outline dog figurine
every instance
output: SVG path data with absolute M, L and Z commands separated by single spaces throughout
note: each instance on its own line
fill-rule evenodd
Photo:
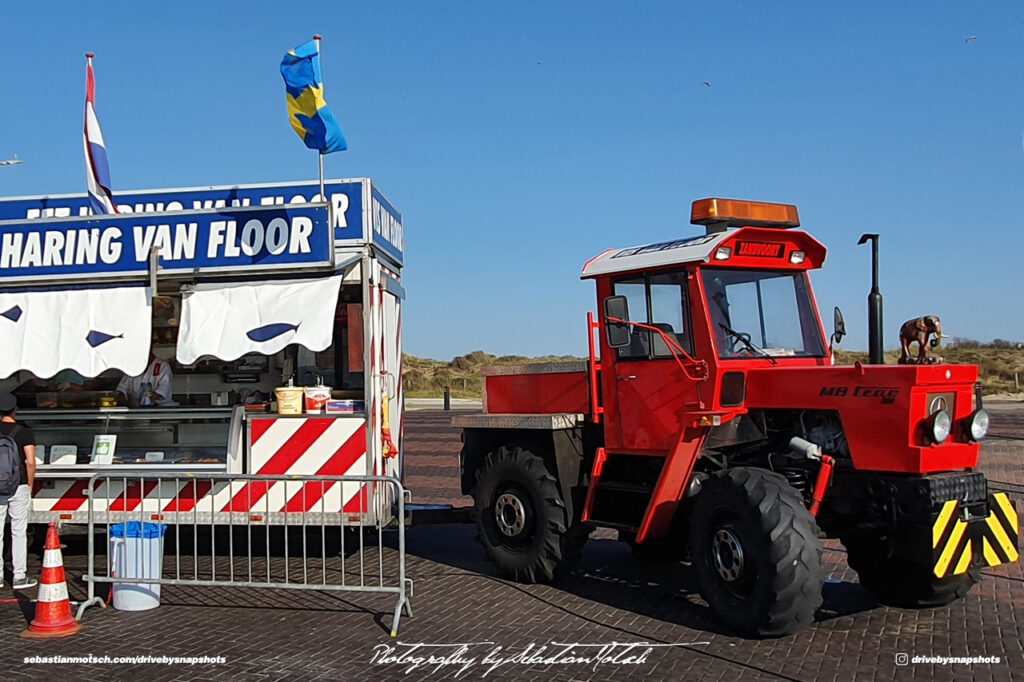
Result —
M 950 337 L 942 333 L 941 322 L 939 316 L 926 316 L 906 321 L 901 327 L 900 332 L 901 354 L 898 364 L 933 364 L 942 360 L 931 357 L 929 347 L 934 348 L 938 346 L 941 339 Z M 916 358 L 911 355 L 910 344 L 917 341 L 919 347 Z M 929 339 L 934 334 L 934 338 Z

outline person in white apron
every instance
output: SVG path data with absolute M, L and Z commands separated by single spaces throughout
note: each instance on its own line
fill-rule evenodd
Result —
M 143 373 L 135 377 L 124 376 L 119 382 L 115 391 L 128 400 L 128 405 L 142 407 L 160 405 L 166 405 L 172 402 L 171 388 L 172 380 L 172 373 L 169 363 L 157 357 L 151 351 L 149 364 Z

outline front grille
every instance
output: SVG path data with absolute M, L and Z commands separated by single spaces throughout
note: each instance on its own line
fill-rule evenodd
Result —
M 986 476 L 982 473 L 950 473 L 929 475 L 921 479 L 927 484 L 930 501 L 932 505 L 940 505 L 947 501 L 955 499 L 968 502 L 968 504 L 987 500 L 988 494 Z
M 930 415 L 939 410 L 946 410 L 952 417 L 955 413 L 955 392 L 938 392 L 927 394 L 927 414 Z

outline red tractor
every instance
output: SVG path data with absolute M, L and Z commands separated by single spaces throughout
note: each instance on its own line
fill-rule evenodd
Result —
M 747 636 L 781 636 L 810 623 L 821 602 L 825 576 L 822 537 L 840 539 L 861 582 L 881 603 L 909 607 L 940 606 L 965 595 L 980 576 L 980 568 L 1018 560 L 1017 510 L 1004 493 L 989 494 L 986 477 L 975 469 L 988 426 L 975 367 L 937 364 L 835 366 L 807 273 L 825 262 L 826 247 L 800 230 L 796 206 L 707 198 L 693 203 L 691 223 L 707 226 L 702 236 L 604 252 L 585 264 L 581 278 L 596 280 L 600 319 L 589 316 L 590 361 L 521 366 L 484 371 L 484 413 L 454 418 L 462 429 L 461 486 L 473 498 L 480 540 L 503 574 L 523 582 L 552 581 L 572 568 L 592 527 L 611 528 L 638 550 L 691 561 L 704 597 L 720 620 Z M 835 342 L 846 331 L 836 309 Z

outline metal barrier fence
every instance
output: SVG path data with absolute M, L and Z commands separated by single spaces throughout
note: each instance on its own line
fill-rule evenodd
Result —
M 390 634 L 396 636 L 402 610 L 411 616 L 412 581 L 406 577 L 405 509 L 408 493 L 397 478 L 381 476 L 276 476 L 225 474 L 183 474 L 130 471 L 95 474 L 88 485 L 88 598 L 77 610 L 78 619 L 90 605 L 103 605 L 107 601 L 96 595 L 97 582 L 140 586 L 125 590 L 145 590 L 147 585 L 234 587 L 385 593 L 397 595 Z M 115 524 L 145 523 L 139 529 L 154 531 L 153 525 L 162 525 L 162 557 L 157 563 L 145 538 L 122 545 L 111 540 L 112 528 L 124 537 L 131 536 L 133 528 L 114 529 Z M 357 485 L 362 501 L 357 513 L 345 512 L 337 501 L 345 486 Z M 385 551 L 384 530 L 393 523 L 397 532 L 397 552 Z M 208 494 L 220 490 L 233 501 L 228 510 L 241 507 L 244 511 L 223 511 L 223 495 Z M 106 531 L 107 545 L 97 548 L 96 530 Z M 97 568 L 97 554 L 104 557 Z M 372 494 L 364 495 L 364 490 L 372 487 Z

